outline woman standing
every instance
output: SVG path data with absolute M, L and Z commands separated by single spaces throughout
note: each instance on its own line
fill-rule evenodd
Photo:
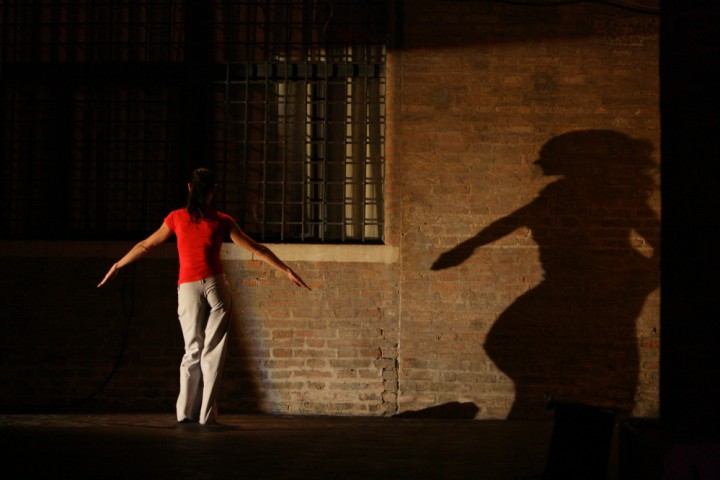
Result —
M 243 232 L 232 217 L 213 208 L 211 204 L 216 187 L 214 176 L 210 169 L 200 168 L 194 171 L 188 186 L 187 207 L 170 212 L 158 230 L 137 244 L 124 256 L 112 266 L 98 286 L 103 286 L 118 274 L 120 269 L 139 259 L 175 234 L 179 256 L 178 301 L 178 315 L 185 345 L 185 352 L 180 365 L 180 389 L 176 406 L 178 422 L 216 423 L 218 414 L 216 401 L 226 352 L 227 336 L 232 314 L 232 298 L 220 259 L 220 251 L 223 241 L 228 235 L 234 243 L 249 251 L 268 264 L 286 273 L 288 278 L 297 285 L 309 289 L 308 285 L 267 247 L 256 242 Z

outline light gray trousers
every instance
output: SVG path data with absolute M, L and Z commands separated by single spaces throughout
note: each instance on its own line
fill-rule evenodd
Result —
M 216 422 L 218 414 L 217 407 L 217 398 L 227 347 L 227 338 L 232 312 L 232 298 L 229 286 L 224 276 L 220 275 L 193 282 L 178 284 L 178 316 L 183 335 L 185 352 L 180 365 L 180 389 L 176 405 L 177 417 L 178 421 L 189 420 L 203 424 Z

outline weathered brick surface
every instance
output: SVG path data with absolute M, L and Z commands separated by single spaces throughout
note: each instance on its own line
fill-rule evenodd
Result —
M 583 401 L 632 411 L 640 416 L 657 414 L 659 197 L 656 185 L 659 141 L 657 19 L 595 5 L 534 9 L 468 2 L 414 2 L 408 10 L 405 43 L 390 71 L 403 78 L 397 115 L 402 129 L 398 170 L 409 173 L 402 183 L 402 255 L 399 410 L 415 410 L 452 401 L 473 402 L 479 407 L 478 417 L 541 416 L 545 394 L 561 401 Z M 558 141 L 546 171 L 534 163 L 547 141 L 569 132 L 580 132 L 574 141 Z M 460 265 L 435 271 L 432 266 L 446 251 Z M 657 151 L 646 153 L 641 145 L 625 145 L 616 133 L 650 143 Z M 463 256 L 452 248 L 475 237 L 480 246 Z M 483 230 L 504 218 L 507 226 Z
M 387 415 L 462 401 L 478 406 L 477 418 L 505 418 L 509 413 L 542 417 L 544 396 L 616 407 L 649 416 L 657 414 L 659 346 L 658 233 L 659 94 L 657 17 L 591 4 L 535 8 L 479 2 L 406 1 L 402 48 L 388 51 L 386 240 L 400 250 L 397 263 L 318 261 L 290 262 L 314 288 L 304 292 L 261 263 L 243 260 L 226 261 L 236 308 L 221 400 L 223 410 L 302 414 Z M 147 258 L 128 270 L 107 290 L 94 288 L 115 254 L 39 255 L 30 245 L 26 256 L 4 256 L 1 267 L 3 317 L 0 356 L 0 407 L 49 408 L 84 405 L 114 408 L 173 410 L 182 342 L 176 318 L 175 258 Z M 473 239 L 479 246 L 464 253 L 455 248 Z M 544 165 L 534 164 L 545 146 Z M 656 149 L 645 153 L 643 141 Z
M 383 396 L 396 391 L 396 379 L 391 375 L 388 379 L 386 371 L 395 371 L 397 310 L 397 266 L 332 263 L 304 263 L 296 267 L 314 288 L 312 293 L 296 288 L 283 277 L 258 262 L 229 262 L 227 272 L 238 295 L 236 322 L 234 326 L 234 362 L 229 362 L 225 377 L 226 398 L 229 408 L 236 408 L 233 398 L 246 398 L 250 389 L 256 398 L 255 404 L 260 410 L 279 413 L 373 415 L 392 413 L 395 408 L 394 395 L 384 400 Z M 246 286 L 255 279 L 263 279 L 263 285 L 256 288 Z M 249 381 L 246 386 L 232 379 L 246 377 Z

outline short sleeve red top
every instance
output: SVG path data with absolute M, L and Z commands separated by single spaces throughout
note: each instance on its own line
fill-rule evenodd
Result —
M 165 224 L 176 234 L 179 259 L 179 273 L 178 284 L 200 280 L 223 273 L 223 269 L 220 259 L 220 251 L 223 241 L 230 233 L 235 220 L 230 216 L 212 209 L 206 212 L 206 216 L 197 223 L 193 222 L 189 212 L 185 209 L 179 209 L 171 212 L 164 220 Z

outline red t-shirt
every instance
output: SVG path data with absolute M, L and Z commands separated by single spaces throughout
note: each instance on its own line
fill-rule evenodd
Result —
M 220 259 L 220 251 L 223 241 L 229 234 L 235 222 L 231 216 L 210 208 L 206 213 L 206 217 L 195 223 L 186 209 L 173 210 L 164 220 L 165 224 L 176 234 L 179 259 L 179 273 L 178 284 L 196 281 L 223 273 L 223 269 Z

